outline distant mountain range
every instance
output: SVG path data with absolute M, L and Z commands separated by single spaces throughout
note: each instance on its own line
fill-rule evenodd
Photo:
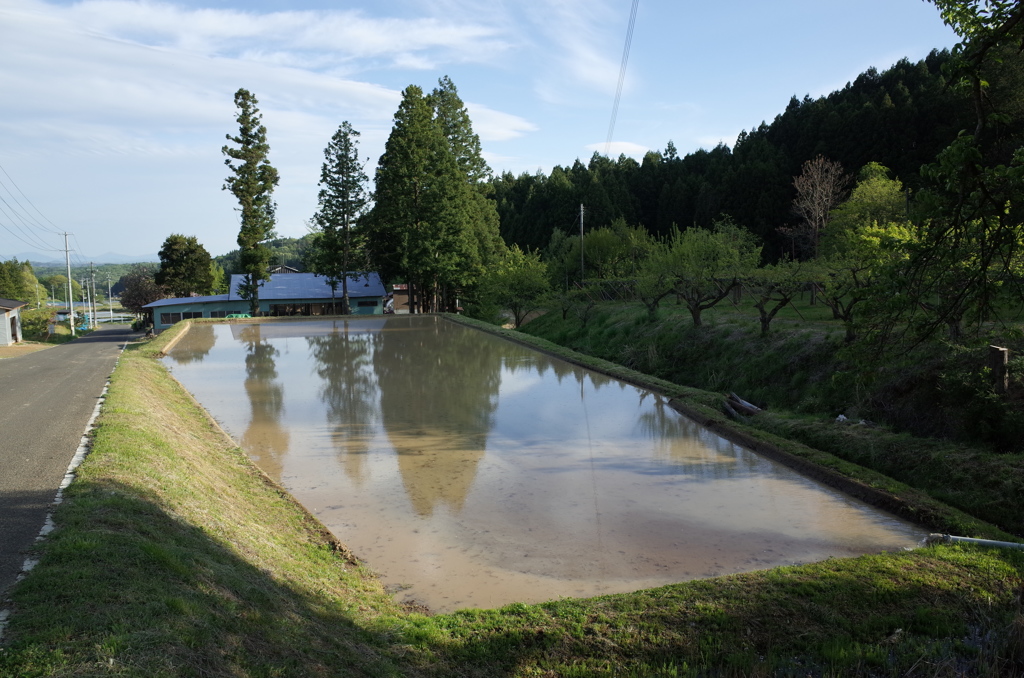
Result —
M 83 260 L 97 265 L 104 264 L 159 263 L 159 255 L 155 253 L 133 256 L 109 252 L 93 257 L 77 254 L 73 255 L 72 266 L 80 266 Z M 27 260 L 34 264 L 41 264 L 49 266 L 66 263 L 63 256 L 50 254 L 41 254 L 37 252 L 22 252 L 11 255 L 0 254 L 0 259 L 5 261 L 14 258 L 20 261 Z

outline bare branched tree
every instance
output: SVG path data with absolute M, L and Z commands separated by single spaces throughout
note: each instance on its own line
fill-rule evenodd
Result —
M 811 256 L 817 259 L 820 234 L 828 224 L 831 211 L 840 204 L 845 196 L 850 179 L 844 172 L 841 163 L 819 156 L 804 163 L 802 174 L 794 178 L 794 186 L 798 194 L 793 203 L 793 211 L 802 220 L 800 225 L 792 235 L 804 241 Z

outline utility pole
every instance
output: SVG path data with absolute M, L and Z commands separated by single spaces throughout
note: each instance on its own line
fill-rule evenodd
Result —
M 583 244 L 584 224 L 583 220 L 584 214 L 584 206 L 581 202 L 579 216 L 580 230 L 580 247 L 581 269 L 581 288 L 584 287 L 584 253 Z
M 67 279 L 68 283 L 67 288 L 67 294 L 69 309 L 69 323 L 72 337 L 75 337 L 75 322 L 73 306 L 72 283 L 70 263 L 70 250 L 68 244 L 68 237 L 71 233 L 63 233 L 65 240 L 65 248 Z
M 90 262 L 90 266 L 92 306 L 91 326 L 95 329 L 98 325 L 97 318 L 97 308 L 95 284 L 95 271 L 93 262 Z
M 81 281 L 83 292 L 83 298 L 87 311 L 87 328 L 92 329 L 94 320 L 93 305 L 93 301 L 90 288 L 89 287 L 89 279 L 84 277 Z
M 107 278 L 108 288 L 108 293 L 109 315 L 110 323 L 113 323 L 113 307 L 111 291 L 111 280 L 109 274 Z

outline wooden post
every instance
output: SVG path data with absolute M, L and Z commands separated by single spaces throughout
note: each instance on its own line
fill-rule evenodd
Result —
M 1007 368 L 1009 355 L 1009 349 L 996 346 L 990 346 L 990 364 L 995 392 L 999 394 L 1005 394 L 1008 389 L 1008 372 Z

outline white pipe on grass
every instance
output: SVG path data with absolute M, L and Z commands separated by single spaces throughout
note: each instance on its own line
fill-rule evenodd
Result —
M 925 545 L 931 545 L 939 543 L 947 544 L 952 543 L 967 543 L 979 545 L 1024 550 L 1024 543 L 1008 542 L 973 538 L 954 536 L 946 534 L 932 533 L 925 540 Z

